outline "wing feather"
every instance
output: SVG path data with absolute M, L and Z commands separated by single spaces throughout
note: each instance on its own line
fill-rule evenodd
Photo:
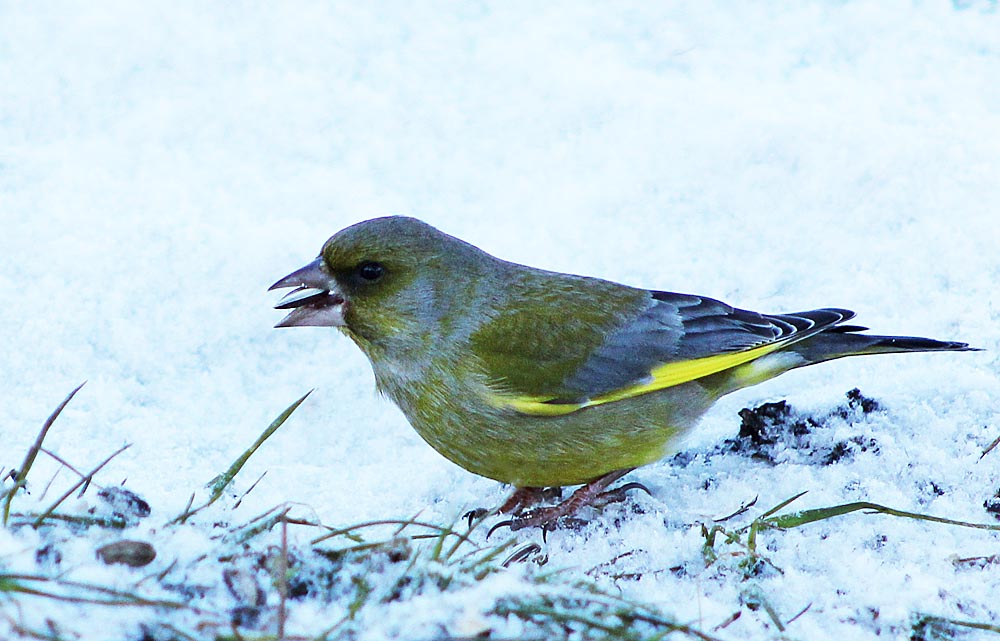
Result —
M 788 314 L 768 315 L 732 307 L 715 299 L 676 293 L 649 291 L 649 303 L 643 310 L 607 334 L 603 342 L 573 371 L 565 377 L 561 386 L 566 393 L 553 397 L 543 396 L 498 394 L 497 404 L 525 414 L 548 416 L 567 414 L 586 407 L 615 401 L 662 389 L 714 374 L 764 356 L 852 318 L 854 313 L 846 309 L 826 308 Z

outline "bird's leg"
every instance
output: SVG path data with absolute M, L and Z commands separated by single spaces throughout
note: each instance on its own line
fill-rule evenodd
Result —
M 634 467 L 610 472 L 576 490 L 570 497 L 558 505 L 534 509 L 523 515 L 495 525 L 491 532 L 500 527 L 509 526 L 512 531 L 534 526 L 548 528 L 561 518 L 571 515 L 581 508 L 590 505 L 600 506 L 623 500 L 628 489 L 641 489 L 649 493 L 648 489 L 638 483 L 629 483 L 615 490 L 606 491 L 609 485 L 634 469 Z
M 530 486 L 516 487 L 514 491 L 502 505 L 494 510 L 479 508 L 467 512 L 462 516 L 468 521 L 470 529 L 475 520 L 493 514 L 519 514 L 525 509 L 547 500 L 561 498 L 562 491 L 560 487 L 547 488 Z
M 544 501 L 553 498 L 560 498 L 561 494 L 561 488 L 523 487 L 517 487 L 511 495 L 496 511 L 497 514 L 519 514 L 525 509 Z

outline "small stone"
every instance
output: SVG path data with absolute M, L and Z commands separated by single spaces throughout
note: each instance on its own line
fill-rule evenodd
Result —
M 102 546 L 97 551 L 97 557 L 107 565 L 120 564 L 132 567 L 142 567 L 153 561 L 156 557 L 156 552 L 152 545 L 142 541 L 122 540 Z

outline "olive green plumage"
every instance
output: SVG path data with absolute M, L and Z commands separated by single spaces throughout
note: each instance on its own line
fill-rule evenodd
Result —
M 850 355 L 918 351 L 965 351 L 967 344 L 926 339 L 858 334 L 863 328 L 843 325 L 854 313 L 841 309 L 823 309 L 785 315 L 766 315 L 734 308 L 709 298 L 634 288 L 603 280 L 546 271 L 503 261 L 412 218 L 388 217 L 358 223 L 330 237 L 316 261 L 276 283 L 272 288 L 296 287 L 277 307 L 294 310 L 278 326 L 317 325 L 338 327 L 357 344 L 371 361 L 378 387 L 399 406 L 417 432 L 440 453 L 471 472 L 521 487 L 570 485 L 588 482 L 611 471 L 644 465 L 660 459 L 720 396 L 798 367 Z

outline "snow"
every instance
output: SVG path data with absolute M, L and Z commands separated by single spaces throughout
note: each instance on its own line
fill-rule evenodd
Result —
M 995 2 L 769 3 L 323 3 L 105 2 L 0 3 L 0 294 L 8 303 L 1 317 L 0 470 L 16 469 L 45 418 L 75 385 L 88 382 L 52 428 L 45 445 L 84 471 L 127 442 L 133 445 L 97 475 L 101 485 L 126 484 L 152 505 L 153 516 L 129 536 L 165 537 L 148 575 L 212 548 L 207 536 L 162 527 L 206 482 L 229 465 L 285 407 L 313 387 L 316 391 L 251 459 L 235 483 L 240 493 L 267 472 L 231 516 L 244 522 L 285 501 L 305 503 L 298 511 L 332 526 L 391 517 L 449 524 L 470 508 L 498 503 L 508 489 L 459 469 L 425 446 L 392 403 L 377 396 L 368 363 L 350 342 L 329 329 L 271 330 L 280 317 L 269 284 L 313 258 L 328 235 L 359 220 L 394 213 L 413 215 L 505 259 L 659 289 L 706 294 L 746 308 L 770 312 L 843 305 L 876 331 L 971 342 L 985 352 L 848 359 L 794 372 L 721 400 L 684 446 L 688 463 L 668 459 L 629 475 L 653 491 L 605 511 L 587 529 L 551 532 L 544 546 L 551 567 L 586 571 L 631 550 L 614 568 L 644 576 L 615 584 L 625 594 L 708 630 L 742 611 L 721 638 L 768 639 L 776 630 L 763 609 L 747 609 L 747 589 L 760 589 L 785 621 L 810 605 L 786 630 L 800 639 L 907 635 L 915 613 L 997 624 L 1000 566 L 957 566 L 952 559 L 997 554 L 997 533 L 861 513 L 760 536 L 763 553 L 782 569 L 743 581 L 733 560 L 705 567 L 699 523 L 759 500 L 734 528 L 804 490 L 790 511 L 862 500 L 958 520 L 998 524 L 983 504 L 1000 490 L 1000 450 L 980 456 L 1000 432 L 1000 308 L 996 294 L 1000 273 L 1000 25 Z M 816 438 L 829 445 L 860 435 L 879 446 L 829 466 L 786 449 L 773 467 L 717 448 L 739 430 L 739 409 L 785 398 L 803 415 L 827 416 L 855 386 L 885 410 L 831 423 Z M 389 608 L 376 629 L 404 634 L 408 619 L 476 634 L 481 608 L 524 583 L 501 574 L 456 596 Z M 63 551 L 74 580 L 131 584 L 137 571 L 99 565 L 92 550 L 107 541 L 76 538 Z M 0 529 L 0 573 L 35 573 L 40 533 Z M 56 499 L 41 492 L 59 465 L 43 454 L 14 510 L 39 510 Z M 67 619 L 70 606 L 47 601 L 32 615 L 0 599 L 0 638 L 12 620 Z M 134 609 L 91 623 L 126 638 L 141 612 Z M 306 606 L 291 621 L 312 632 Z M 520 532 L 518 539 L 542 543 L 538 532 Z M 64 469 L 53 486 L 74 480 Z

